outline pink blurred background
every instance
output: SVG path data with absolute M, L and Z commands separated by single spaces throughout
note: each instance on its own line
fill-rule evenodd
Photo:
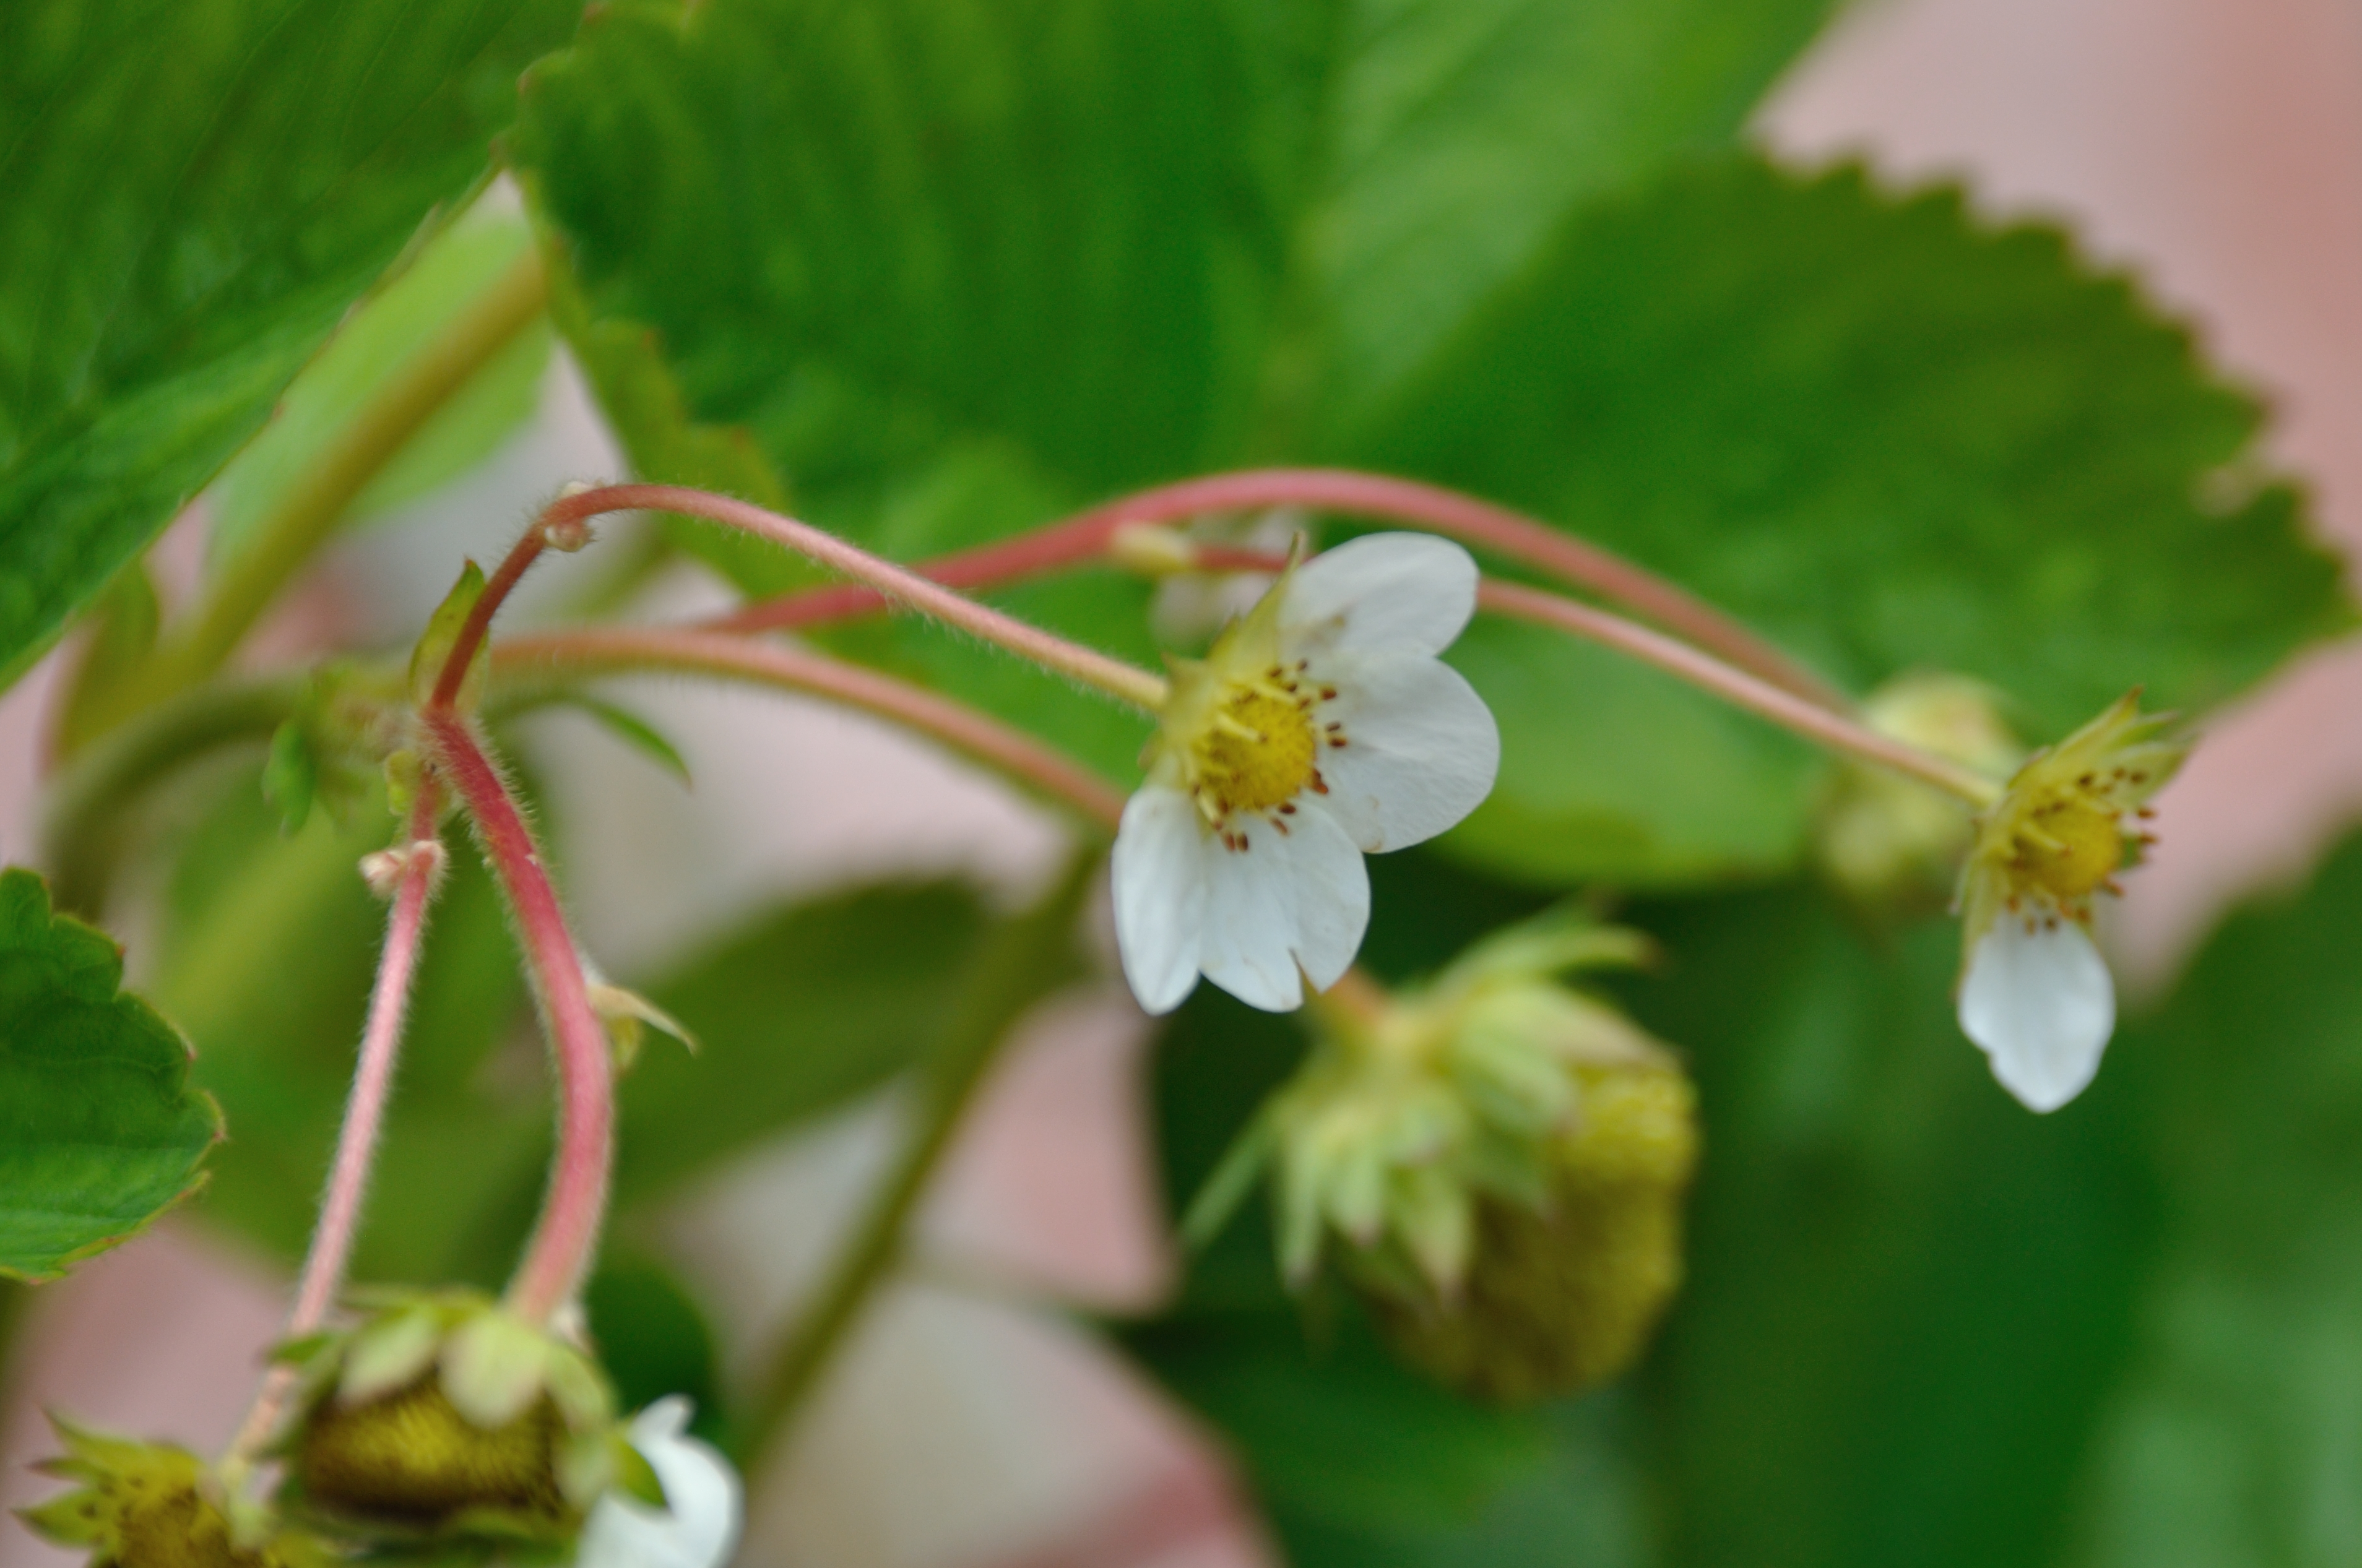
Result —
M 1987 214 L 2063 218 L 2105 264 L 2132 269 L 2279 411 L 2272 453 L 2316 485 L 2323 527 L 2350 549 L 2362 543 L 2362 11 L 2345 0 L 1882 0 L 1852 13 L 1775 94 L 1757 126 L 1765 142 L 1805 162 L 1861 155 L 1891 180 L 1962 179 Z M 1028 1301 L 1146 1299 L 1165 1274 L 1135 1121 L 1140 1026 L 1125 998 L 1110 992 L 1053 1008 L 1005 1065 L 928 1207 L 924 1258 L 866 1326 L 779 1468 L 741 1562 L 796 1568 L 1220 1568 L 1270 1562 L 1218 1460 L 1126 1373 Z M 533 740 L 567 785 L 557 805 L 590 946 L 626 975 L 768 899 L 894 869 L 962 870 L 1016 898 L 1043 874 L 1055 829 L 983 780 L 864 721 L 761 696 L 672 688 L 664 711 L 697 776 L 694 796 L 567 718 L 543 720 Z M 275 1277 L 173 1223 L 39 1293 L 17 1367 L 23 1399 L 0 1430 L 0 1502 L 22 1502 L 48 1489 L 23 1468 L 48 1447 L 36 1406 L 50 1403 L 94 1422 L 217 1447 L 237 1418 L 281 1308 Z M 2301 874 L 2362 800 L 2362 649 L 2313 657 L 2223 717 L 2161 804 L 2163 844 L 2115 928 L 2119 961 L 2132 984 L 2158 984 L 2231 898 Z M 847 1203 L 892 1142 L 897 1107 L 881 1101 L 742 1165 L 680 1206 L 668 1233 L 675 1255 L 719 1301 L 725 1346 L 743 1358 L 810 1279 Z M 456 495 L 352 543 L 277 637 L 289 645 L 361 606 L 341 585 L 369 582 L 368 615 L 391 629 L 421 620 L 460 551 L 496 548 L 555 479 L 619 469 L 576 381 L 560 364 L 536 422 Z M 0 701 L 0 854 L 28 855 L 46 670 Z M 0 1568 L 72 1562 L 0 1523 Z

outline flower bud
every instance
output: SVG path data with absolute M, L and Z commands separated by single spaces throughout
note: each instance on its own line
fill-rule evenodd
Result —
M 1970 814 L 1959 802 L 1937 789 L 1872 764 L 1848 759 L 1836 763 L 1822 798 L 1816 826 L 1816 854 L 1824 873 L 1836 887 L 1860 905 L 1939 907 L 1948 899 L 1974 832 Z M 1963 675 L 1915 671 L 1886 683 L 1863 704 L 1861 718 L 1870 729 L 1999 779 L 2014 771 L 2025 751 L 2000 717 L 1998 697 L 1990 687 Z
M 79 1487 L 20 1513 L 28 1526 L 55 1544 L 91 1547 L 91 1568 L 324 1568 L 330 1556 L 318 1543 L 281 1525 L 257 1506 L 244 1502 L 197 1456 L 180 1447 L 102 1435 L 51 1417 L 69 1454 L 39 1466 L 45 1474 L 83 1483 Z
M 456 1292 L 390 1296 L 374 1314 L 348 1332 L 299 1344 L 283 1353 L 301 1367 L 301 1396 L 280 1445 L 288 1464 L 281 1502 L 332 1533 L 366 1542 L 469 1540 L 560 1542 L 572 1539 L 601 1494 L 619 1483 L 645 1495 L 655 1487 L 645 1463 L 626 1442 L 605 1376 L 584 1353 L 476 1296 Z
M 1518 1404 L 1570 1395 L 1614 1378 L 1636 1360 L 1683 1277 L 1682 1203 L 1697 1154 L 1694 1091 L 1670 1063 L 1580 1069 L 1581 1111 L 1575 1126 L 1552 1143 L 1551 1190 L 1540 1206 L 1486 1193 L 1476 1203 L 1472 1267 L 1452 1298 L 1407 1299 L 1399 1291 L 1364 1290 L 1384 1331 L 1404 1358 L 1451 1387 L 1494 1402 Z

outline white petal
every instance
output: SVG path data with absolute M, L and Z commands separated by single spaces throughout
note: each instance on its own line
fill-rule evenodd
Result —
M 2092 1080 L 2114 1025 L 2114 997 L 2110 971 L 2087 934 L 2071 920 L 2027 931 L 2023 920 L 2004 915 L 1976 942 L 1960 989 L 1957 1012 L 1962 1031 L 1989 1055 L 1995 1078 L 2032 1111 L 2053 1111 L 2074 1098 Z
M 1195 807 L 1185 793 L 1153 782 L 1139 789 L 1126 805 L 1111 854 L 1112 895 L 1119 951 L 1126 977 L 1142 1007 L 1152 1014 L 1168 1013 L 1186 998 L 1196 982 L 1206 903 L 1206 865 L 1209 856 L 1222 853 L 1200 826 Z
M 659 1510 L 611 1490 L 593 1506 L 578 1542 L 573 1568 L 721 1568 L 734 1550 L 742 1523 L 742 1501 L 738 1479 L 727 1463 L 706 1443 L 681 1435 L 689 1415 L 689 1401 L 675 1396 L 651 1405 L 632 1421 L 629 1439 L 656 1472 L 667 1497 L 668 1508 Z
M 1338 698 L 1321 707 L 1319 718 L 1343 723 L 1347 747 L 1321 750 L 1319 766 L 1331 793 L 1321 800 L 1365 850 L 1374 853 L 1400 849 L 1432 838 L 1463 820 L 1490 793 L 1497 773 L 1501 748 L 1497 726 L 1486 705 L 1456 670 L 1426 656 L 1371 655 L 1330 661 L 1312 672 L 1338 690 Z
M 1367 927 L 1370 892 L 1360 853 L 1340 826 L 1318 809 L 1307 808 L 1292 818 L 1290 831 L 1283 835 L 1267 821 L 1252 820 L 1239 828 L 1251 846 L 1242 851 L 1218 850 L 1208 861 L 1208 898 L 1199 961 L 1206 977 L 1250 1004 L 1272 1012 L 1291 1010 L 1302 1004 L 1300 966 L 1320 988 L 1332 983 L 1351 963 Z
M 1478 575 L 1474 562 L 1461 546 L 1429 534 L 1397 532 L 1369 535 L 1352 540 L 1302 565 L 1289 581 L 1280 617 L 1284 646 L 1302 656 L 1357 649 L 1379 649 L 1432 655 L 1457 638 L 1473 613 Z

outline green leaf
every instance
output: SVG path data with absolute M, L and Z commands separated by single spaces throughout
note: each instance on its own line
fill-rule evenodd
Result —
M 1164 1385 L 1226 1435 L 1263 1497 L 1279 1511 L 1336 1529 L 1386 1534 L 1416 1532 L 1472 1519 L 1504 1488 L 1547 1463 L 1548 1427 L 1538 1412 L 1500 1413 L 1468 1405 L 1395 1364 L 1350 1305 L 1339 1303 L 1338 1318 L 1310 1334 L 1289 1310 L 1184 1317 L 1131 1330 L 1123 1342 Z
M 1637 887 L 1688 885 L 1783 872 L 1798 857 L 1823 759 L 1806 744 L 1652 669 L 1546 629 L 1486 618 L 1474 623 L 1448 655 L 1491 706 L 1503 735 L 1500 771 L 1492 795 L 1438 845 L 1439 850 L 1503 877 L 1537 886 L 1565 886 L 1603 880 Z
M 198 1165 L 221 1136 L 221 1116 L 212 1100 L 189 1087 L 190 1047 L 178 1033 L 138 996 L 120 991 L 121 950 L 103 932 L 51 911 L 47 890 L 34 872 L 13 867 L 0 873 L 0 1278 L 41 1279 L 61 1276 L 71 1263 L 126 1240 L 203 1183 Z
M 500 284 L 503 274 L 529 254 L 534 239 L 523 215 L 480 203 L 423 247 L 414 259 L 365 302 L 286 391 L 269 426 L 224 470 L 209 501 L 208 560 L 216 571 L 241 554 L 254 527 L 277 506 L 326 449 L 348 438 L 374 393 L 419 355 L 432 350 L 436 330 Z M 416 431 L 351 504 L 350 516 L 370 517 L 424 494 L 487 456 L 535 411 L 552 338 L 546 322 L 538 322 L 509 341 Z
M 1683 1051 L 1698 1082 L 1706 1154 L 1692 1204 L 1687 1281 L 1642 1376 L 1669 1505 L 1671 1563 L 1871 1568 L 1904 1563 L 1947 1568 L 2049 1561 L 2107 1387 L 2127 1354 L 2135 1289 L 2155 1225 L 2139 1146 L 2142 1093 L 2118 1055 L 2076 1103 L 2049 1116 L 2032 1116 L 1999 1088 L 1951 1015 L 1957 929 L 1934 922 L 1871 948 L 1821 894 L 1794 888 L 1628 910 L 1626 918 L 1661 939 L 1673 966 L 1664 979 L 1627 984 L 1640 1023 Z
M 2122 279 L 2092 273 L 2054 229 L 1980 224 L 1951 190 L 1890 195 L 1850 169 L 1806 178 L 1730 158 L 1693 168 L 1575 219 L 1428 376 L 1408 386 L 1349 444 L 1353 456 L 1515 502 L 1639 558 L 1761 628 L 1858 691 L 1912 666 L 1953 669 L 1988 679 L 2028 706 L 2040 740 L 2064 732 L 2136 685 L 2162 707 L 2203 708 L 2246 686 L 2297 647 L 2351 623 L 2332 556 L 2309 542 L 2292 493 L 2241 480 L 2261 419 L 2257 405 L 2202 367 L 2184 330 L 2165 321 Z
M 317 766 L 302 722 L 291 718 L 273 732 L 260 783 L 264 797 L 280 814 L 282 832 L 291 835 L 302 828 L 310 814 L 319 782 Z
M 431 213 L 481 176 L 490 137 L 508 119 L 517 71 L 568 34 L 573 0 L 196 0 L 171 6 L 22 0 L 0 10 L 0 678 L 17 674 L 264 422 L 281 391 Z
M 2225 1563 L 2332 1563 L 2362 1558 L 2362 1520 L 2350 1483 L 2353 1434 L 2362 1420 L 2362 1358 L 2354 1330 L 2362 1297 L 2362 1170 L 2354 1155 L 2362 1133 L 2362 970 L 2352 962 L 2353 935 L 2362 925 L 2362 840 L 2348 839 L 2302 894 L 2269 897 L 2233 916 L 2157 1014 L 2124 1031 L 2103 1074 L 2138 1073 L 2152 1109 L 2144 1129 L 2165 1216 L 2162 1245 L 2142 1281 L 2132 1365 L 2112 1395 L 2081 1486 L 2073 1548 L 2062 1560 L 2080 1568 L 2190 1568 Z
M 973 893 L 955 883 L 876 887 L 773 912 L 667 979 L 643 988 L 658 1005 L 688 1025 L 700 1041 L 699 1054 L 648 1052 L 619 1084 L 621 1133 L 615 1180 L 618 1202 L 626 1205 L 658 1196 L 690 1173 L 874 1088 L 924 1056 L 941 1031 L 964 962 L 984 925 Z
M 457 582 L 438 605 L 413 650 L 407 673 L 412 701 L 423 707 L 429 702 L 456 648 L 469 616 L 486 589 L 487 580 L 477 562 L 468 559 Z M 490 673 L 490 639 L 480 639 L 458 689 L 457 705 L 463 713 L 478 707 Z
M 902 0 L 849 10 L 803 0 L 720 0 L 692 7 L 639 2 L 602 11 L 573 49 L 533 74 L 516 153 L 537 210 L 579 275 L 557 314 L 643 473 L 763 495 L 785 488 L 814 520 L 904 558 L 1010 534 L 1119 490 L 1250 460 L 1300 455 L 1312 432 L 1385 389 L 1518 267 L 1566 208 L 1650 170 L 1683 146 L 1722 138 L 1826 9 L 1823 0 L 1662 7 L 1614 0 L 1201 5 L 1180 0 Z M 1054 681 L 905 621 L 839 644 L 1020 720 L 1119 779 L 1131 778 L 1142 727 Z M 1113 652 L 1151 659 L 1140 585 L 1104 576 L 1009 593 L 1004 607 Z M 803 580 L 779 556 L 702 548 L 754 593 Z
M 1366 0 L 1335 7 L 1319 133 L 1327 147 L 1314 194 L 1297 219 L 1297 245 L 1323 323 L 1325 371 L 1305 423 L 1328 433 L 1345 430 L 1404 385 L 1504 288 L 1515 284 L 1569 214 L 1644 179 L 1675 155 L 1728 142 L 1760 96 L 1836 6 L 1824 0 Z
M 621 1409 L 633 1412 L 668 1395 L 685 1395 L 694 1402 L 696 1433 L 711 1441 L 721 1431 L 715 1344 L 703 1313 L 671 1271 L 652 1259 L 627 1254 L 604 1256 L 584 1291 L 583 1301 L 600 1363 L 613 1382 Z

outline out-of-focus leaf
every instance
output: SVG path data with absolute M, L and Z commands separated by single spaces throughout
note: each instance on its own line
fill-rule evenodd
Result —
M 2163 1202 L 2164 1243 L 2142 1283 L 2133 1365 L 2112 1398 L 2081 1486 L 2075 1547 L 2063 1559 L 2080 1568 L 2212 1568 L 2225 1564 L 2328 1564 L 2362 1559 L 2362 1511 L 2352 1482 L 2362 1409 L 2362 992 L 2354 940 L 2362 927 L 2362 840 L 2348 839 L 2301 895 L 2272 897 L 2232 917 L 2165 1004 L 2115 1042 L 2103 1074 L 2137 1071 L 2154 1101 L 2145 1131 Z
M 624 1204 L 653 1197 L 691 1172 L 873 1088 L 924 1056 L 940 1033 L 955 983 L 984 923 L 974 894 L 959 884 L 936 883 L 868 889 L 776 912 L 676 974 L 644 988 L 657 1004 L 689 1026 L 701 1043 L 697 1056 L 670 1051 L 647 1053 L 621 1082 L 621 1137 L 615 1192 Z
M 656 762 L 685 786 L 691 784 L 690 768 L 676 746 L 658 729 L 629 710 L 609 702 L 574 694 L 567 698 L 569 704 L 585 711 L 610 733 Z
M 574 0 L 189 0 L 172 5 L 22 0 L 0 14 L 0 676 L 14 676 L 263 422 L 281 390 L 438 203 L 452 200 L 481 173 L 490 136 L 509 118 L 517 71 L 568 35 Z
M 1888 195 L 1850 169 L 1804 178 L 1734 157 L 1690 169 L 1577 219 L 1427 377 L 1409 387 L 1351 444 L 1359 457 L 1513 501 L 1635 555 L 1754 622 L 1858 690 L 1909 667 L 1951 668 L 1988 679 L 2027 704 L 2040 739 L 2064 732 L 2136 684 L 2160 707 L 2202 707 L 2241 689 L 2297 647 L 2350 622 L 2333 558 L 2307 541 L 2292 493 L 2231 477 L 2251 453 L 2260 410 L 2199 363 L 2186 332 L 2163 321 L 2125 280 L 2093 274 L 2054 230 L 1979 225 L 1951 190 Z
M 200 1164 L 221 1135 L 222 1117 L 212 1101 L 189 1084 L 190 1049 L 180 1035 L 140 998 L 120 990 L 121 949 L 105 934 L 69 916 L 53 915 L 46 889 L 35 872 L 14 867 L 0 874 L 0 1278 L 55 1278 L 73 1262 L 127 1239 L 201 1183 Z
M 1394 1363 L 1349 1304 L 1334 1320 L 1308 1330 L 1288 1310 L 1181 1317 L 1130 1331 L 1124 1343 L 1169 1388 L 1226 1435 L 1260 1492 L 1282 1519 L 1293 1515 L 1345 1533 L 1414 1534 L 1473 1519 L 1504 1489 L 1544 1465 L 1550 1451 L 1550 1429 L 1539 1413 L 1495 1413 L 1465 1403 Z
M 436 330 L 490 290 L 529 254 L 534 239 L 523 215 L 480 205 L 433 238 L 412 262 L 365 302 L 287 389 L 268 428 L 227 466 L 211 497 L 208 555 L 216 568 L 241 554 L 252 531 L 326 448 L 348 438 L 374 392 L 418 355 L 432 351 Z M 426 492 L 491 455 L 537 407 L 540 376 L 548 360 L 551 336 L 546 321 L 536 321 L 502 347 L 403 444 L 350 506 L 354 518 L 381 512 Z
M 694 1402 L 696 1432 L 710 1440 L 718 1432 L 720 1413 L 714 1340 L 701 1310 L 669 1269 L 649 1258 L 628 1255 L 603 1256 L 583 1294 L 590 1332 L 601 1363 L 613 1382 L 621 1407 L 630 1412 L 669 1395 L 685 1395 Z
M 1692 1207 L 1687 1282 L 1641 1380 L 1654 1423 L 1675 1564 L 1982 1565 L 2047 1561 L 2104 1392 L 2128 1351 L 2133 1292 L 2154 1225 L 2136 1138 L 2139 1085 L 2114 1059 L 2081 1100 L 2049 1117 L 2032 1116 L 1999 1088 L 1951 1018 L 1957 931 L 1940 921 L 1909 933 L 1882 952 L 1865 946 L 1818 894 L 1787 889 L 1628 911 L 1670 954 L 1669 974 L 1628 984 L 1642 1024 L 1686 1052 L 1698 1082 L 1706 1150 Z
M 804 0 L 721 0 L 693 7 L 642 3 L 602 11 L 572 51 L 535 72 L 517 148 L 538 209 L 581 281 L 560 318 L 644 473 L 760 492 L 786 484 L 806 513 L 903 558 L 1011 533 L 1111 492 L 1215 466 L 1300 455 L 1342 415 L 1397 379 L 1524 261 L 1563 211 L 1697 143 L 1719 140 L 1827 9 L 1823 0 L 1654 7 L 1618 0 L 1209 5 L 912 0 L 851 9 Z M 1013 663 L 902 622 L 841 643 L 1021 720 L 1117 778 L 1129 778 L 1144 731 L 1136 720 Z M 1005 607 L 1116 653 L 1150 660 L 1142 587 L 1106 575 L 1009 593 Z M 772 592 L 801 578 L 778 556 L 707 548 L 747 589 Z M 744 439 L 767 459 L 751 477 Z
M 1491 706 L 1502 733 L 1502 762 L 1494 792 L 1438 849 L 1498 875 L 1545 887 L 1604 880 L 1636 887 L 1694 884 L 1776 872 L 1795 861 L 1822 761 L 1807 745 L 1672 678 L 1610 652 L 1540 628 L 1485 619 L 1471 627 L 1448 655 Z

